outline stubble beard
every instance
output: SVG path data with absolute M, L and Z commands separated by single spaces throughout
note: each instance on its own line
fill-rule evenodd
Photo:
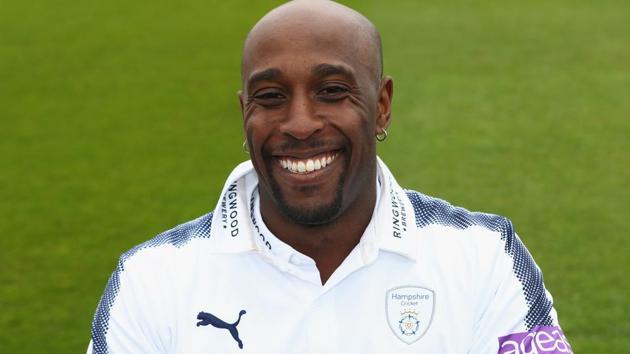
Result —
M 271 186 L 272 196 L 276 201 L 282 213 L 289 219 L 298 224 L 315 226 L 329 223 L 333 221 L 337 216 L 342 207 L 343 198 L 342 194 L 344 183 L 345 175 L 341 174 L 336 190 L 334 200 L 330 203 L 323 205 L 319 205 L 311 208 L 303 207 L 298 207 L 290 205 L 285 199 L 279 185 L 272 176 L 271 181 Z

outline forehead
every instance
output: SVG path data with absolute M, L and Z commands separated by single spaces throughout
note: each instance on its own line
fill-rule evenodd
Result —
M 370 59 L 366 53 L 368 45 L 357 28 L 352 22 L 334 23 L 329 20 L 324 19 L 317 21 L 311 20 L 306 24 L 293 20 L 278 22 L 266 23 L 262 26 L 253 30 L 246 42 L 243 54 L 242 76 L 245 83 L 252 74 L 273 68 L 284 74 L 302 71 L 316 72 L 315 68 L 324 64 L 345 67 L 351 72 L 360 75 L 370 71 Z

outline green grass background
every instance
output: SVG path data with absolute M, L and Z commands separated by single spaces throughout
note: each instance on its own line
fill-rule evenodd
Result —
M 162 231 L 213 209 L 224 180 L 235 164 L 244 159 L 238 98 L 240 45 L 250 25 L 278 2 L 224 1 L 9 1 L 0 1 L 0 353 L 83 353 L 88 342 L 93 311 L 120 253 Z M 630 1 L 591 1 L 354 1 L 347 2 L 370 17 L 383 32 L 386 72 L 395 77 L 394 120 L 387 142 L 379 145 L 380 153 L 403 185 L 472 209 L 508 215 L 544 273 L 547 287 L 553 294 L 562 325 L 576 353 L 627 353 L 630 347 L 629 235 L 630 176 Z

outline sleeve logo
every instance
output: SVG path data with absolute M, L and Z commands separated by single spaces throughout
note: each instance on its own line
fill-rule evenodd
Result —
M 562 331 L 558 326 L 537 326 L 527 332 L 515 333 L 498 338 L 499 344 L 499 349 L 498 354 L 540 354 L 544 353 L 555 354 L 559 354 L 563 353 L 572 354 L 572 349 Z

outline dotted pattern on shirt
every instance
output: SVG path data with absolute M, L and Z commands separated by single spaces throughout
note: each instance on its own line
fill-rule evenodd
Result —
M 194 238 L 209 238 L 211 228 L 213 212 L 210 213 L 166 231 L 143 243 L 134 247 L 122 255 L 119 260 L 117 267 L 111 276 L 107 284 L 103 295 L 99 303 L 93 320 L 92 331 L 93 353 L 98 354 L 105 354 L 109 353 L 106 337 L 109 327 L 110 311 L 120 290 L 120 273 L 125 270 L 125 262 L 136 253 L 144 249 L 156 247 L 167 244 L 177 247 L 181 247 Z
M 426 196 L 415 191 L 406 190 L 407 195 L 413 206 L 416 219 L 416 227 L 421 228 L 431 224 L 437 224 L 454 227 L 460 229 L 464 229 L 474 225 L 481 226 L 495 232 L 500 232 L 501 238 L 505 243 L 504 251 L 513 259 L 513 271 L 522 285 L 522 288 L 528 308 L 525 318 L 525 324 L 529 330 L 538 325 L 553 326 L 553 320 L 549 314 L 552 307 L 552 302 L 546 295 L 542 274 L 536 265 L 533 259 L 521 241 L 515 235 L 512 224 L 507 218 L 491 214 L 472 212 L 460 207 L 455 207 L 443 200 Z

